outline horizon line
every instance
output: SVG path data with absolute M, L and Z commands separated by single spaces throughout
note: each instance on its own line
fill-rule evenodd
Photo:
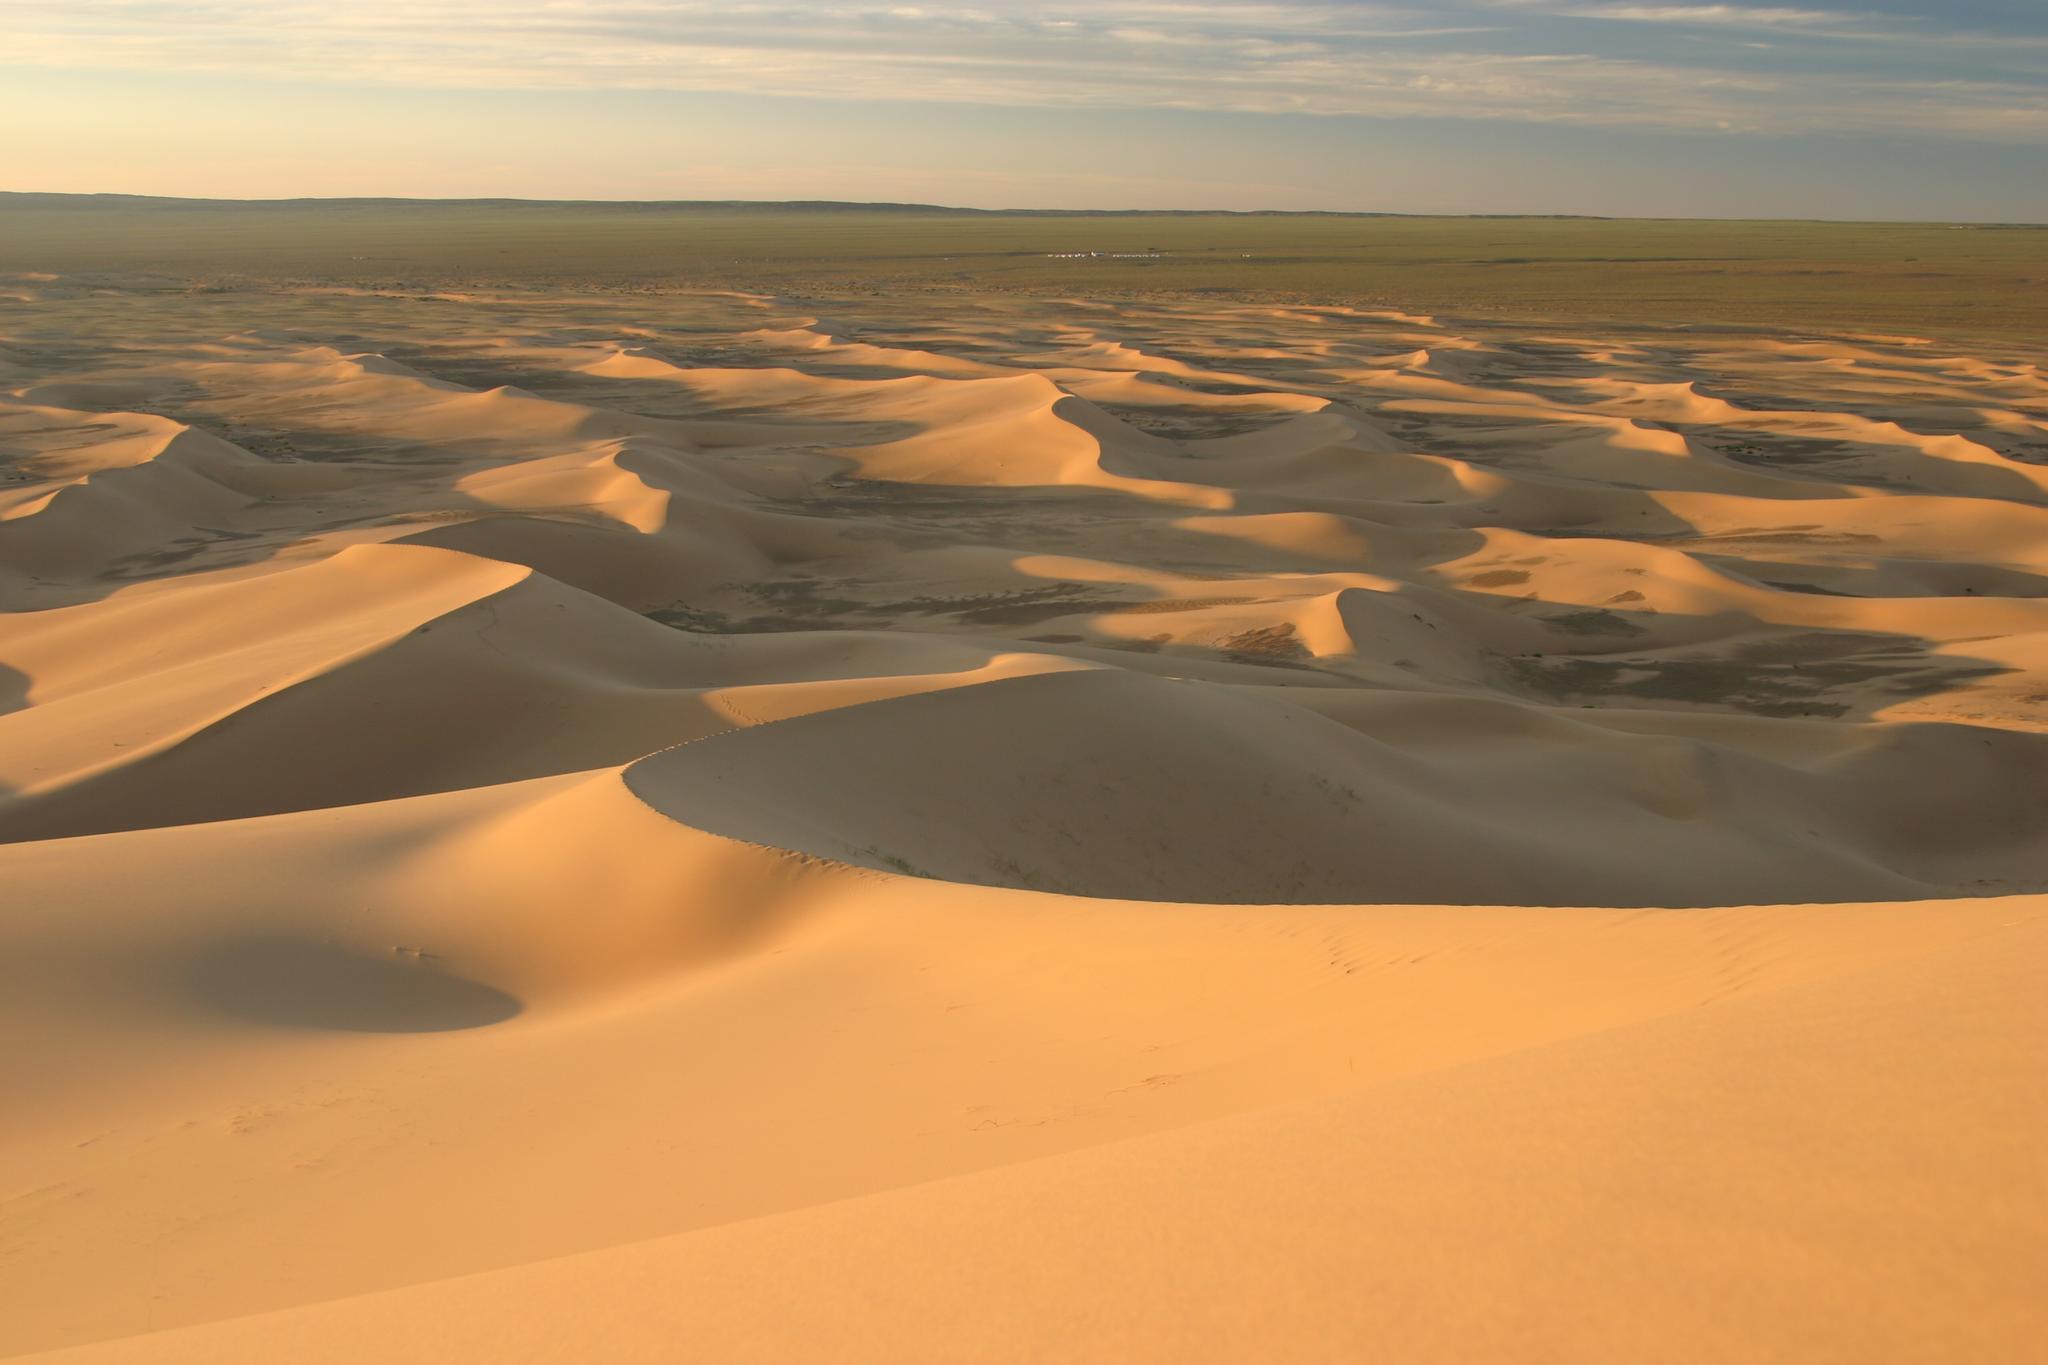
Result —
M 1434 211 L 1284 208 L 1085 208 L 977 207 L 910 201 L 870 201 L 817 198 L 761 199 L 538 198 L 523 196 L 290 195 L 261 198 L 138 194 L 119 191 L 53 191 L 0 189 L 0 202 L 25 200 L 68 201 L 76 207 L 110 207 L 117 203 L 141 206 L 248 207 L 411 205 L 415 206 L 651 209 L 818 210 L 1026 217 L 1273 217 L 1444 219 L 1506 219 L 1615 222 L 1817 223 L 1836 224 L 2039 228 L 2048 227 L 2048 220 L 1943 218 L 1834 218 L 1803 216 L 1618 215 L 1523 211 Z

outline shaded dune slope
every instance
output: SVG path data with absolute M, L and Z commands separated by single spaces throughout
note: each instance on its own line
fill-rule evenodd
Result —
M 1916 727 L 1836 734 L 1814 754 L 1766 758 L 1704 740 L 1634 735 L 1474 702 L 1362 719 L 1385 739 L 1283 702 L 1247 698 L 1224 687 L 1106 670 L 1049 674 L 853 707 L 697 741 L 631 765 L 627 784 L 653 807 L 696 828 L 861 865 L 949 880 L 1120 898 L 1302 903 L 1417 902 L 1680 906 L 1910 897 L 1973 875 L 1994 886 L 2030 877 L 2048 855 L 2048 796 L 2037 782 L 2048 741 L 2029 734 L 1994 750 L 1960 727 Z M 1932 782 L 1957 796 L 1931 812 L 1919 787 Z

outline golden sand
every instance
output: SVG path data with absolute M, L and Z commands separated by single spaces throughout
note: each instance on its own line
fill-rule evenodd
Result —
M 1920 342 L 1644 328 L 1584 332 L 1337 309 L 966 298 L 814 306 L 754 295 L 408 297 L 337 291 L 155 297 L 24 278 L 0 327 L 0 606 L 0 1353 L 79 1362 L 832 1361 L 2029 1361 L 2048 1333 L 2043 1044 L 2048 1026 L 2048 383 L 2038 359 Z

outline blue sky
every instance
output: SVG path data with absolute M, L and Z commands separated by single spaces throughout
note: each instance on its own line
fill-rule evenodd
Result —
M 840 0 L 416 0 L 0 0 L 0 127 L 0 187 L 249 196 L 353 194 L 914 199 L 988 206 L 1315 208 L 1932 218 L 2048 218 L 2048 0 L 1846 0 L 1767 4 L 1641 0 L 1246 0 L 1093 0 L 1085 4 L 912 5 Z

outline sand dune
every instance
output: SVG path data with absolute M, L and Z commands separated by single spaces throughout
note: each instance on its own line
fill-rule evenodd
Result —
M 1545 328 L 1346 309 L 948 297 L 799 303 L 762 296 L 284 290 L 217 296 L 34 279 L 0 339 L 0 1060 L 11 1102 L 0 1146 L 0 1355 L 60 1360 L 1831 1360 L 2029 1360 L 2048 1327 L 2038 979 L 2048 948 L 2048 385 L 2037 357 L 1899 339 Z
M 2042 941 L 2038 915 L 2024 929 L 1935 959 L 1560 1040 L 1505 1056 L 1345 1089 L 1340 1095 L 806 1209 L 494 1272 L 35 1358 L 55 1362 L 306 1360 L 548 1359 L 592 1351 L 620 1361 L 661 1360 L 678 1347 L 733 1362 L 803 1359 L 825 1338 L 839 1360 L 1236 1360 L 1273 1353 L 1320 1360 L 1395 1341 L 1402 1360 L 1785 1359 L 1842 1361 L 2029 1360 L 2035 1353 L 2042 1184 L 2004 1182 L 2031 1167 L 2032 1066 L 2013 1057 L 2011 1040 L 2048 1026 L 2032 983 Z
M 1995 749 L 1961 727 L 1894 727 L 1795 762 L 1773 761 L 1705 740 L 1622 733 L 1491 702 L 1432 699 L 1348 711 L 1348 726 L 1267 695 L 1106 670 L 1027 677 L 820 713 L 770 727 L 702 739 L 629 766 L 626 784 L 652 806 L 695 828 L 886 870 L 1079 895 L 1247 902 L 1452 902 L 1671 906 L 1755 903 L 1776 893 L 1801 899 L 1907 897 L 1968 872 L 2009 884 L 2048 862 L 2048 796 L 2037 783 L 2048 741 L 2029 734 Z M 1913 787 L 1932 778 L 1955 796 L 1934 812 Z

